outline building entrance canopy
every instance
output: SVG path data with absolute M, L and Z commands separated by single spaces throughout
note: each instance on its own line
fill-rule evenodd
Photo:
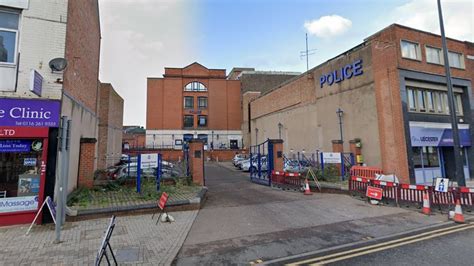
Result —
M 440 123 L 411 122 L 410 122 L 410 131 L 411 143 L 412 147 L 418 147 L 429 146 L 440 147 L 453 146 L 453 135 L 452 130 L 450 124 Z M 459 132 L 460 144 L 463 146 L 471 146 L 471 140 L 469 128 L 469 125 L 465 124 L 458 124 Z

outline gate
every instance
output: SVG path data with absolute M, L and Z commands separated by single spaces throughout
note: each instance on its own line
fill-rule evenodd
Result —
M 273 148 L 273 144 L 268 140 L 258 145 L 250 146 L 250 166 L 249 170 L 250 174 L 250 180 L 255 183 L 263 185 L 270 186 L 271 184 L 271 173 L 274 169 Z
M 355 165 L 354 154 L 349 152 L 350 153 L 343 153 L 341 154 L 342 158 L 342 163 L 341 174 L 343 178 L 343 180 L 347 180 L 350 176 L 350 173 L 351 167 Z

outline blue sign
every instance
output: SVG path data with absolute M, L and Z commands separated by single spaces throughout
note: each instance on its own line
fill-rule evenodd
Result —
M 435 147 L 449 146 L 453 146 L 453 134 L 451 128 L 440 128 L 428 127 L 414 126 L 410 126 L 411 144 L 414 147 L 432 146 Z M 460 145 L 469 147 L 471 145 L 471 141 L 469 128 L 461 128 L 458 130 L 460 141 Z
M 36 166 L 37 162 L 37 159 L 35 158 L 24 158 L 24 164 L 22 165 L 27 166 Z
M 30 140 L 0 140 L 0 152 L 6 153 L 7 152 L 30 152 L 31 148 L 32 141 Z
M 349 79 L 355 76 L 358 76 L 363 74 L 362 65 L 362 60 L 360 59 L 355 61 L 351 64 L 348 64 L 341 68 L 333 71 L 327 74 L 320 77 L 320 87 L 323 88 L 324 84 L 326 84 L 330 86 L 334 84 L 334 83 L 338 83 L 346 79 Z
M 0 126 L 18 126 L 41 127 L 59 127 L 60 111 L 60 101 L 48 100 L 13 99 L 11 98 L 0 98 Z
M 36 95 L 41 96 L 42 92 L 43 76 L 42 78 L 41 74 L 34 70 L 32 70 L 31 74 L 30 87 L 30 91 L 31 91 L 36 94 Z

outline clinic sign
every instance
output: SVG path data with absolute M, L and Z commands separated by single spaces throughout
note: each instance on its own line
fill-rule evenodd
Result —
M 344 66 L 339 69 L 334 70 L 326 74 L 320 76 L 320 89 L 321 87 L 322 89 L 325 84 L 330 86 L 334 84 L 335 83 L 339 83 L 345 80 L 351 79 L 353 77 L 358 76 L 363 74 L 363 68 L 362 61 L 363 60 L 360 59 L 356 60 L 352 63 Z
M 60 101 L 44 100 L 12 99 L 0 98 L 0 126 L 17 126 L 40 127 L 59 127 L 60 111 Z
M 38 196 L 26 196 L 22 197 L 18 197 L 0 198 L 0 213 L 14 212 L 23 211 L 29 211 L 36 210 L 38 207 Z
M 453 134 L 451 128 L 440 128 L 428 127 L 414 126 L 410 126 L 411 147 L 417 147 L 430 146 L 434 147 L 453 146 Z M 471 146 L 471 140 L 470 135 L 469 128 L 461 128 L 457 131 L 459 131 L 460 144 L 463 146 Z

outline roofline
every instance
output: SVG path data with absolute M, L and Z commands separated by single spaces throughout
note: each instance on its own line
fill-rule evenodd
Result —
M 382 32 L 383 32 L 393 27 L 397 27 L 409 30 L 414 31 L 433 36 L 440 38 L 441 38 L 441 35 L 440 35 L 430 32 L 414 28 L 396 23 L 393 23 L 369 36 L 364 39 L 364 42 L 367 42 L 374 38 Z M 465 40 L 464 41 L 456 39 L 450 38 L 451 37 L 446 37 L 446 39 L 452 41 L 460 43 L 472 43 L 472 42 Z
M 205 66 L 196 61 L 188 65 L 185 65 L 187 66 L 181 68 L 177 67 L 166 67 L 163 69 L 183 69 L 188 67 L 194 64 L 197 64 L 209 70 L 217 70 L 226 71 L 226 69 L 222 69 L 208 68 Z

